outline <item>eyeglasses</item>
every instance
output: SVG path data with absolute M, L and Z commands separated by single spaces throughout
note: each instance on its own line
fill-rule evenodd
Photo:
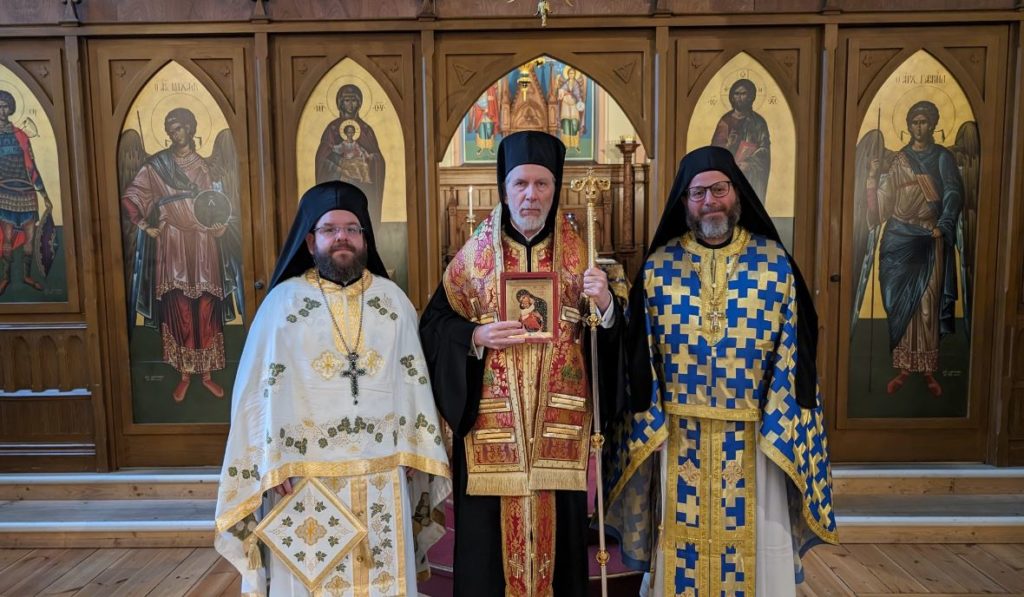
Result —
M 704 200 L 706 194 L 709 190 L 713 197 L 718 198 L 724 197 L 729 191 L 732 185 L 731 181 L 720 181 L 708 186 L 695 186 L 687 189 L 687 195 L 690 202 L 699 202 Z
M 324 238 L 334 238 L 343 232 L 346 237 L 355 237 L 361 235 L 364 230 L 361 226 L 354 225 L 344 226 L 325 225 L 314 229 L 315 232 Z

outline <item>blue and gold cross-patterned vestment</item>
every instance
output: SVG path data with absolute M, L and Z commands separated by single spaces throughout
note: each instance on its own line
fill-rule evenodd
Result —
M 653 252 L 644 266 L 644 285 L 653 385 L 649 410 L 630 416 L 614 426 L 606 452 L 608 504 L 605 527 L 619 538 L 627 564 L 648 570 L 660 551 L 665 567 L 657 593 L 667 595 L 753 595 L 755 584 L 756 447 L 786 474 L 794 544 L 801 552 L 816 542 L 836 543 L 836 526 L 832 506 L 831 475 L 820 398 L 815 409 L 801 409 L 793 393 L 797 358 L 815 358 L 797 354 L 797 305 L 793 269 L 781 244 L 737 227 L 729 244 L 715 250 L 700 245 L 689 232 Z M 658 476 L 664 473 L 665 506 L 660 513 Z M 653 455 L 664 445 L 665 464 L 661 472 Z

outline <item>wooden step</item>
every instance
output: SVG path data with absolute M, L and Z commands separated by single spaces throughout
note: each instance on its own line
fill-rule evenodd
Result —
M 833 476 L 834 490 L 837 495 L 930 495 L 953 494 L 1024 494 L 1024 467 L 996 467 L 978 464 L 930 464 L 913 463 L 907 464 L 833 465 Z
M 199 547 L 212 545 L 218 472 L 214 469 L 177 469 L 169 471 L 132 471 L 102 474 L 56 474 L 0 475 L 0 547 Z M 947 465 L 837 465 L 834 469 L 836 513 L 841 541 L 848 543 L 991 543 L 1024 542 L 1024 469 L 951 464 Z
M 164 499 L 173 500 L 216 499 L 219 479 L 219 469 L 209 468 L 114 472 L 110 473 L 68 473 L 0 474 L 0 501 L 39 500 L 97 500 Z
M 25 500 L 0 502 L 0 547 L 210 547 L 213 543 L 216 500 L 140 500 Z
M 1024 496 L 1003 494 L 991 495 L 974 494 L 964 495 L 837 495 L 835 507 L 840 543 L 1018 543 L 1024 541 Z

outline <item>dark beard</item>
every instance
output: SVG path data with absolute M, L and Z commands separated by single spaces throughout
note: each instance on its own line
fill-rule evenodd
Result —
M 314 250 L 313 259 L 320 276 L 337 284 L 345 285 L 359 278 L 365 270 L 368 257 L 367 249 L 365 248 L 355 252 L 354 256 L 347 265 L 338 265 L 329 253 L 322 253 Z
M 723 234 L 706 234 L 701 224 L 700 218 L 692 215 L 688 208 L 686 212 L 686 217 L 687 225 L 694 234 L 697 239 L 706 241 L 708 236 L 716 237 L 724 237 L 731 238 L 733 232 L 740 219 L 742 209 L 738 199 L 731 209 L 726 212 L 727 221 L 726 230 L 717 232 L 723 232 Z

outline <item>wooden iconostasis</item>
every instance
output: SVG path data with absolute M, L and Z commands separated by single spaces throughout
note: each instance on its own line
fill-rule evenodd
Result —
M 820 321 L 819 371 L 835 461 L 969 461 L 1024 465 L 1024 309 L 1022 225 L 1021 11 L 995 4 L 984 11 L 936 10 L 918 15 L 802 8 L 800 13 L 680 16 L 686 8 L 669 2 L 636 8 L 605 0 L 541 29 L 518 8 L 470 3 L 478 24 L 456 20 L 448 2 L 354 4 L 349 15 L 314 3 L 230 3 L 189 14 L 119 11 L 103 1 L 76 7 L 30 11 L 6 7 L 0 55 L 0 471 L 79 470 L 219 464 L 228 427 L 233 382 L 247 327 L 260 303 L 302 190 L 325 180 L 343 179 L 363 187 L 388 273 L 422 308 L 455 251 L 499 200 L 494 158 L 502 138 L 518 130 L 546 130 L 568 146 L 561 209 L 583 230 L 587 199 L 567 182 L 594 173 L 612 184 L 598 196 L 597 239 L 600 257 L 618 262 L 624 280 L 636 274 L 682 155 L 705 144 L 730 148 L 814 290 Z

